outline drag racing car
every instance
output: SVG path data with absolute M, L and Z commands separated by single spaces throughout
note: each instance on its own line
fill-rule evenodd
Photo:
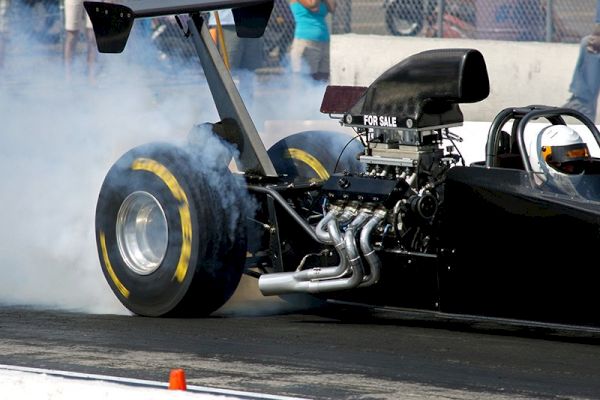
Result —
M 232 7 L 239 36 L 260 37 L 269 18 L 273 1 L 257 0 L 138 0 L 122 4 L 85 1 L 101 52 L 122 52 L 134 19 L 171 14 L 188 14 L 187 25 L 180 21 L 184 39 L 193 41 L 221 120 L 192 127 L 187 144 L 151 143 L 130 150 L 113 165 L 102 184 L 96 211 L 97 246 L 103 273 L 118 299 L 133 313 L 146 316 L 206 316 L 228 301 L 244 273 L 257 279 L 260 291 L 266 296 L 303 295 L 318 299 L 393 307 L 459 316 L 471 316 L 592 327 L 600 325 L 599 264 L 596 248 L 600 245 L 600 133 L 590 120 L 575 110 L 537 105 L 500 110 L 487 133 L 485 159 L 466 165 L 455 143 L 461 139 L 451 130 L 464 122 L 459 104 L 482 101 L 489 95 L 489 80 L 483 55 L 475 49 L 449 49 L 425 51 L 399 62 L 366 87 L 328 86 L 320 110 L 338 120 L 352 135 L 333 132 L 301 132 L 284 138 L 267 151 L 208 32 L 204 11 Z M 233 154 L 238 171 L 229 168 Z

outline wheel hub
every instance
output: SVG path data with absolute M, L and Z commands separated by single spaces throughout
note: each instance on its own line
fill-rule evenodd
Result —
M 159 202 L 154 196 L 147 192 L 137 191 L 130 194 L 122 203 L 117 215 L 116 226 L 116 235 L 118 247 L 121 255 L 127 266 L 134 272 L 140 275 L 149 275 L 158 269 L 164 258 L 168 247 L 168 225 L 164 211 Z

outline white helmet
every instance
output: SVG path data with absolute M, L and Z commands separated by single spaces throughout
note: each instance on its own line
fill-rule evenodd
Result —
M 576 187 L 584 171 L 586 161 L 590 159 L 588 147 L 576 131 L 566 125 L 551 125 L 542 129 L 537 136 L 530 144 L 528 151 L 532 169 L 538 179 L 569 194 L 576 192 Z

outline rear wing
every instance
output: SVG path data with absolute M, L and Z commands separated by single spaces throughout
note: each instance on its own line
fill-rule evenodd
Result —
M 118 2 L 121 4 L 90 1 L 84 1 L 84 6 L 92 22 L 93 27 L 99 51 L 103 53 L 118 53 L 122 52 L 127 42 L 135 18 L 143 18 L 179 14 L 195 14 L 208 11 L 232 8 L 237 34 L 241 37 L 259 37 L 263 35 L 273 7 L 273 0 L 125 0 Z

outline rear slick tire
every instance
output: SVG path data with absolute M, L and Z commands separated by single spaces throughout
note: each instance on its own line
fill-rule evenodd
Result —
M 146 316 L 204 316 L 213 312 L 228 300 L 239 283 L 244 266 L 246 250 L 246 221 L 248 214 L 246 191 L 225 166 L 207 170 L 197 158 L 181 148 L 168 144 L 150 144 L 130 150 L 115 163 L 106 176 L 99 195 L 96 212 L 96 228 L 97 246 L 102 270 L 111 288 L 122 304 L 135 314 Z M 215 175 L 219 179 L 208 179 Z
M 304 131 L 289 136 L 279 141 L 269 148 L 268 153 L 278 173 L 286 175 L 291 178 L 302 178 L 320 182 L 327 180 L 332 174 L 346 171 L 354 173 L 364 171 L 364 166 L 357 160 L 357 155 L 362 152 L 364 148 L 358 138 L 340 132 L 326 131 Z

